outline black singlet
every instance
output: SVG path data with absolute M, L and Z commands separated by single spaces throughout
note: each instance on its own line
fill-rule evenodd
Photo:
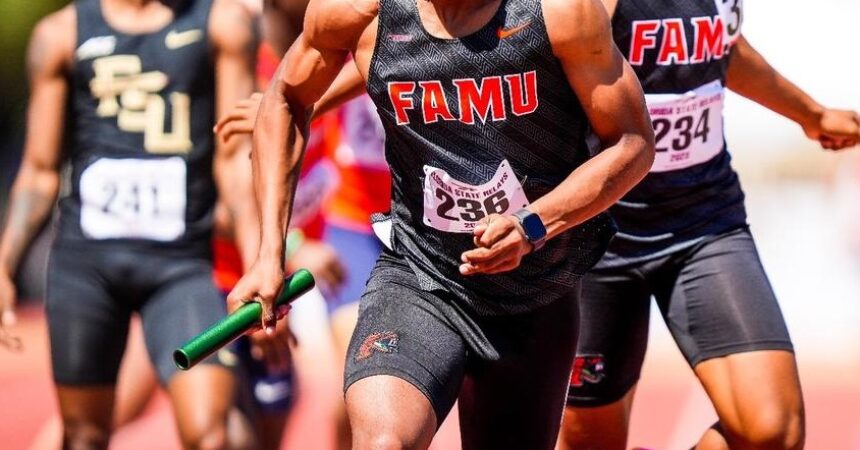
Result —
M 76 246 L 118 246 L 125 249 L 155 249 L 176 254 L 206 254 L 210 245 L 212 212 L 216 193 L 212 172 L 214 103 L 214 78 L 211 46 L 207 30 L 211 0 L 189 0 L 176 7 L 174 20 L 158 32 L 130 35 L 114 29 L 104 19 L 99 0 L 79 0 L 75 5 L 77 16 L 77 41 L 72 70 L 68 115 L 69 128 L 67 153 L 72 167 L 72 192 L 61 200 L 61 224 L 57 245 Z
M 609 210 L 620 230 L 597 267 L 618 267 L 648 261 L 694 245 L 706 236 L 722 233 L 746 224 L 744 196 L 724 141 L 722 111 L 727 68 L 732 46 L 739 36 L 743 14 L 741 0 L 620 0 L 613 17 L 614 40 L 639 77 L 646 95 L 656 135 L 657 160 L 647 177 Z M 666 17 L 665 11 L 674 11 L 671 18 Z
M 410 264 L 424 290 L 446 290 L 482 314 L 508 314 L 532 310 L 574 290 L 581 274 L 590 269 L 603 252 L 615 226 L 604 214 L 550 240 L 542 250 L 525 257 L 519 269 L 502 275 L 464 277 L 458 273 L 461 252 L 474 247 L 470 230 L 477 220 L 491 213 L 511 214 L 551 190 L 590 157 L 590 127 L 581 106 L 551 48 L 539 0 L 503 0 L 496 15 L 481 30 L 460 39 L 439 39 L 429 34 L 420 21 L 415 0 L 381 0 L 377 41 L 369 70 L 368 91 L 377 107 L 386 132 L 386 157 L 393 175 L 393 249 Z

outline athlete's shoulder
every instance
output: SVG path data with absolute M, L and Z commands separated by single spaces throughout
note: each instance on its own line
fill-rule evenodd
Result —
M 214 0 L 211 11 L 208 25 L 210 37 L 216 48 L 248 48 L 256 42 L 256 16 L 247 6 L 238 0 Z
M 601 46 L 611 39 L 611 28 L 609 16 L 604 3 L 599 0 L 541 0 L 548 34 L 555 51 L 586 50 L 590 47 L 597 45 Z M 577 26 L 570 26 L 571 22 Z
M 55 43 L 60 43 L 64 41 L 74 41 L 76 35 L 77 13 L 74 4 L 70 4 L 44 17 L 37 22 L 32 35 L 32 39 L 40 39 L 49 40 Z
M 353 49 L 363 32 L 378 15 L 379 7 L 379 0 L 311 0 L 305 17 L 304 28 L 304 33 L 308 42 L 317 47 L 335 49 Z
M 74 4 L 69 4 L 61 9 L 48 15 L 37 23 L 30 37 L 27 61 L 29 72 L 34 73 L 45 68 L 59 68 L 71 63 L 77 37 L 77 16 Z

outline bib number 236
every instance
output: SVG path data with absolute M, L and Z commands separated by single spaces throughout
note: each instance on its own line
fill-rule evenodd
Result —
M 491 214 L 508 215 L 528 205 L 523 189 L 507 161 L 503 161 L 493 178 L 488 182 L 481 185 L 472 185 L 455 180 L 444 170 L 430 166 L 425 166 L 424 201 L 424 224 L 445 232 L 471 233 L 479 221 Z

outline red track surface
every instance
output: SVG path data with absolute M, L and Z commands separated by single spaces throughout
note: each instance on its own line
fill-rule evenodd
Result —
M 647 361 L 634 412 L 631 445 L 657 449 L 680 449 L 689 447 L 715 416 L 701 389 L 677 352 L 668 347 L 653 348 Z M 0 446 L 4 449 L 25 449 L 34 438 L 43 422 L 56 411 L 54 394 L 50 380 L 45 323 L 40 310 L 28 309 L 19 312 L 20 323 L 15 330 L 24 340 L 25 352 L 16 354 L 0 348 Z M 802 377 L 808 415 L 807 449 L 846 450 L 860 450 L 860 365 L 860 357 L 856 350 L 842 361 L 826 364 L 800 356 Z M 283 449 L 328 450 L 332 443 L 332 428 L 329 424 L 330 405 L 338 399 L 337 377 L 331 363 L 310 354 L 310 368 L 302 376 L 302 393 L 290 423 Z M 123 450 L 179 448 L 169 406 L 163 394 L 159 394 L 149 406 L 141 419 L 119 431 L 114 437 L 112 448 Z M 456 426 L 448 422 L 438 436 L 434 450 L 459 449 Z

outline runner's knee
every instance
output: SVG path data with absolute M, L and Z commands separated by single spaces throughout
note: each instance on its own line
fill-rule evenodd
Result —
M 214 420 L 205 421 L 185 427 L 185 431 L 182 437 L 182 441 L 184 449 L 203 450 L 220 450 L 228 448 L 227 430 L 225 424 Z
M 359 450 L 398 450 L 419 449 L 420 447 L 416 441 L 405 437 L 400 433 L 392 429 L 376 429 L 372 430 L 367 430 L 360 436 L 356 435 L 353 442 L 354 449 Z
M 742 424 L 743 430 L 739 438 L 745 442 L 745 447 L 766 450 L 798 450 L 803 448 L 805 439 L 804 420 L 802 410 L 786 411 L 782 408 L 764 406 L 754 417 Z
M 592 407 L 582 407 L 568 406 L 565 410 L 561 431 L 558 443 L 558 449 L 563 450 L 591 449 L 596 450 L 622 450 L 626 448 L 629 411 L 629 406 L 632 399 L 632 390 L 623 398 L 607 405 Z
M 756 421 L 750 429 L 748 437 L 753 448 L 779 450 L 798 450 L 803 448 L 804 438 L 804 432 L 801 419 L 798 416 L 793 417 L 778 419 L 761 419 Z
M 92 422 L 81 420 L 66 420 L 63 426 L 63 448 L 71 450 L 84 450 L 107 449 L 110 435 L 110 430 L 108 427 Z

